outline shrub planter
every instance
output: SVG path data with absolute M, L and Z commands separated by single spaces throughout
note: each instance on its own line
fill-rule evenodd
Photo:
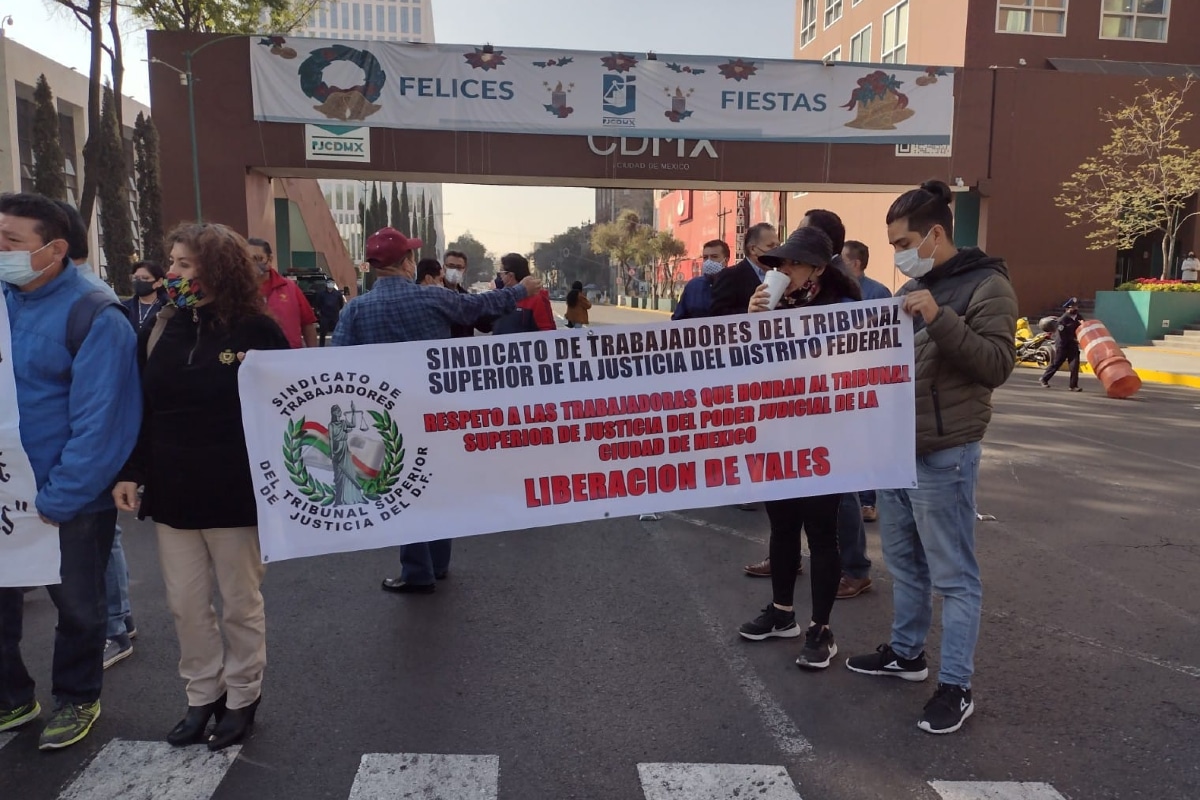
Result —
M 1117 342 L 1124 345 L 1144 345 L 1169 333 L 1182 330 L 1189 325 L 1200 323 L 1200 292 L 1136 291 L 1106 291 L 1097 293 L 1094 316 L 1104 324 Z

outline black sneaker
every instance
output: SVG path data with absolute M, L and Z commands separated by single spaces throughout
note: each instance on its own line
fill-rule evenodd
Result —
M 825 669 L 830 665 L 832 657 L 836 655 L 837 648 L 831 628 L 812 625 L 806 631 L 805 645 L 795 663 L 800 667 L 806 669 Z
M 916 682 L 924 680 L 929 676 L 924 651 L 916 659 L 905 659 L 898 656 L 888 644 L 881 644 L 873 654 L 852 657 L 847 660 L 846 664 L 851 671 L 871 675 L 889 675 Z
M 794 612 L 780 610 L 773 604 L 769 604 L 760 616 L 753 620 L 742 625 L 739 630 L 739 634 L 746 639 L 758 641 L 773 637 L 788 638 L 794 638 L 800 636 L 802 632 L 795 620 Z
M 966 720 L 973 714 L 974 708 L 971 690 L 955 685 L 939 683 L 935 694 L 926 705 L 918 726 L 921 730 L 934 734 L 948 734 L 958 731 Z

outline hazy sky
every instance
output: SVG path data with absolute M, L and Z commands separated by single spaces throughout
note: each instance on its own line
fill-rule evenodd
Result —
M 433 0 L 437 37 L 440 42 L 599 50 L 622 50 L 786 58 L 791 57 L 795 0 L 753 0 L 744 6 L 723 0 L 610 0 L 604 3 L 552 0 Z M 594 195 L 591 189 L 468 186 L 455 184 L 444 187 L 445 229 L 450 240 L 469 228 L 491 251 L 530 251 L 532 242 L 544 239 L 594 217 Z M 15 23 L 6 29 L 7 36 L 83 72 L 88 68 L 87 34 L 70 16 L 49 8 L 50 0 L 20 0 L 0 7 L 0 16 L 11 12 Z M 143 35 L 131 29 L 125 37 L 126 92 L 148 103 L 148 78 Z

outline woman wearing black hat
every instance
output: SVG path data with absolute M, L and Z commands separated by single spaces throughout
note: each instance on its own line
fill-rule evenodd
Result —
M 776 637 L 793 638 L 805 633 L 805 644 L 796 662 L 801 668 L 822 669 L 828 667 L 837 649 L 829 623 L 841 576 L 837 523 L 841 495 L 832 494 L 765 502 L 771 526 L 769 546 L 773 600 L 758 618 L 741 626 L 740 635 L 753 641 Z M 760 257 L 762 265 L 785 273 L 791 279 L 777 307 L 783 309 L 850 302 L 861 299 L 861 291 L 856 282 L 831 264 L 834 256 L 831 239 L 816 227 L 796 229 L 783 244 Z M 796 623 L 793 601 L 797 571 L 800 560 L 801 530 L 807 535 L 812 565 L 812 617 L 807 631 Z M 770 311 L 770 292 L 764 283 L 750 299 L 748 313 Z

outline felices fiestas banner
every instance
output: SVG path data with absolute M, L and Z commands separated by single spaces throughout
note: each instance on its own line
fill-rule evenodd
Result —
M 12 351 L 10 323 L 6 302 L 0 294 L 0 587 L 19 587 L 55 584 L 60 582 L 60 549 L 57 529 L 40 521 L 34 502 L 37 494 L 36 479 L 21 440 L 15 379 L 11 355 Z
M 949 144 L 953 119 L 953 79 L 950 69 L 938 67 L 809 62 L 747 58 L 465 46 L 271 36 L 249 39 L 255 120 L 278 122 L 459 131 L 739 140 L 820 141 Z
M 714 319 L 334 349 L 250 353 L 239 378 L 248 448 L 254 474 L 264 561 L 662 511 L 916 484 L 912 325 L 893 300 Z

